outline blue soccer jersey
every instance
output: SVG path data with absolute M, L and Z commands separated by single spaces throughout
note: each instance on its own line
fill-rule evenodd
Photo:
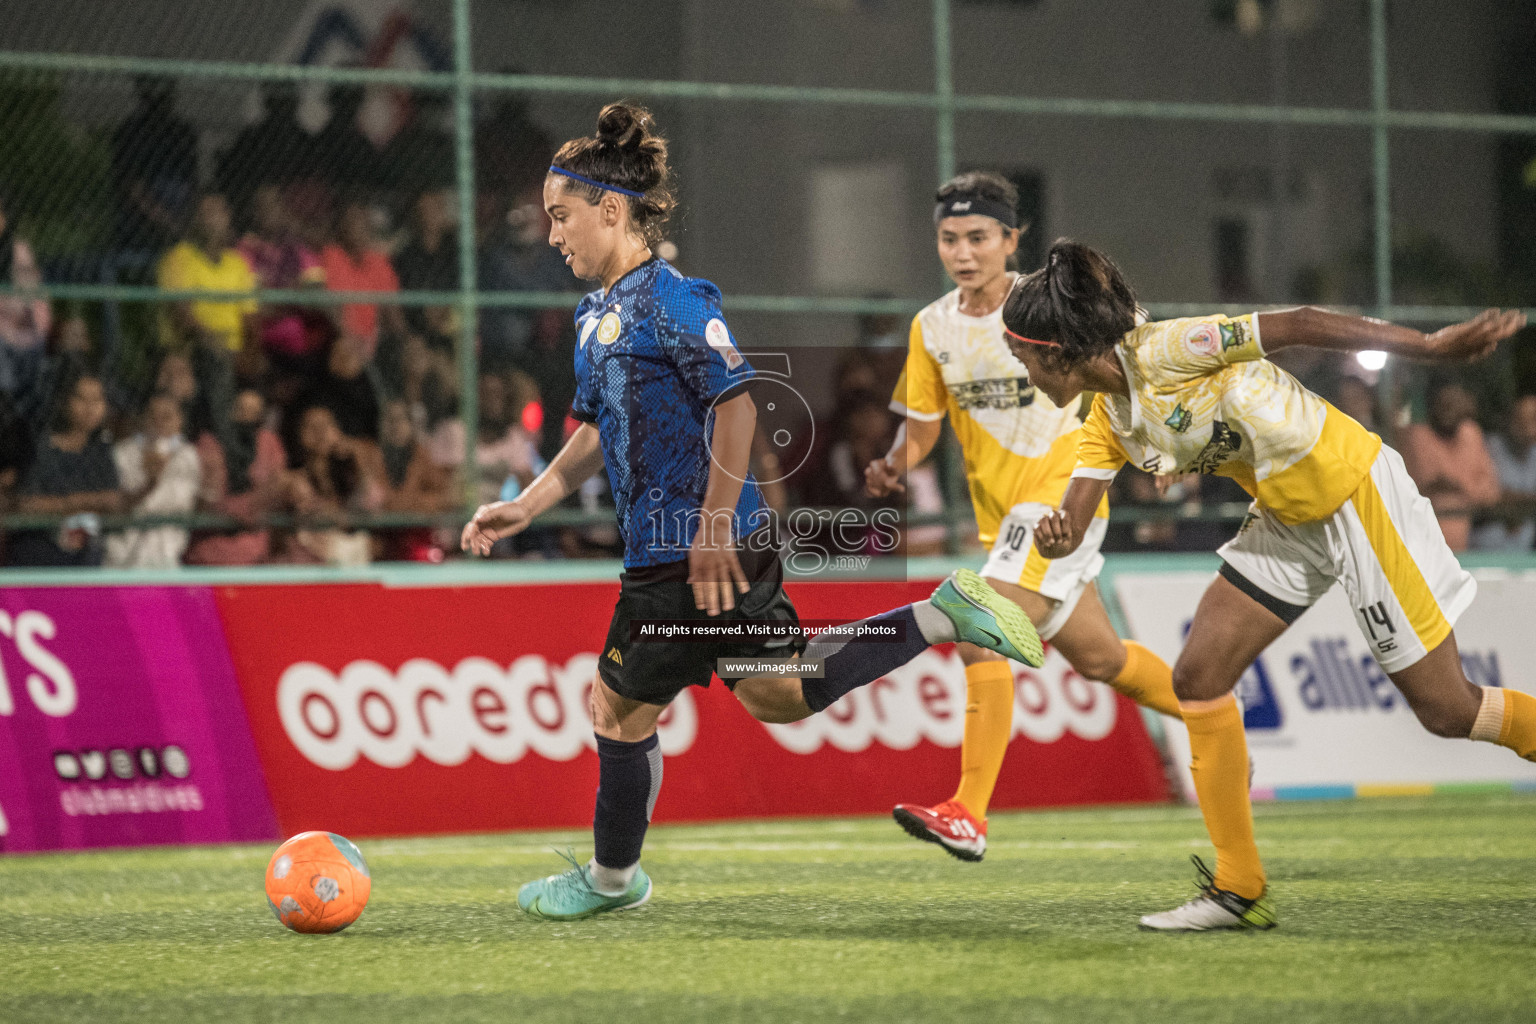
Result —
M 714 404 L 738 395 L 756 374 L 735 345 L 722 316 L 719 289 L 709 281 L 685 277 L 665 260 L 655 257 L 618 280 L 606 294 L 599 290 L 586 295 L 577 308 L 576 390 L 572 416 L 597 426 L 616 503 L 627 568 L 657 565 L 686 558 L 696 530 L 709 474 Z M 748 474 L 735 510 L 735 536 L 740 539 L 759 524 L 764 506 L 756 481 Z

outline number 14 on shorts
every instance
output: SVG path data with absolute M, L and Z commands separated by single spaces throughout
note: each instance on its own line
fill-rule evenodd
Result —
M 1396 649 L 1396 628 L 1389 615 L 1384 601 L 1379 601 L 1374 604 L 1358 608 L 1357 610 L 1362 622 L 1379 651 L 1386 652 Z M 1378 635 L 1378 626 L 1383 631 Z

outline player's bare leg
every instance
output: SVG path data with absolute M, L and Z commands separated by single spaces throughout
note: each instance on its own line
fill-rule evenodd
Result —
M 1529 760 L 1536 760 L 1536 698 L 1521 691 L 1503 688 L 1477 686 L 1466 679 L 1453 631 L 1426 656 L 1412 665 L 1388 676 L 1405 697 L 1421 724 L 1434 735 L 1449 738 L 1468 738 L 1503 745 Z

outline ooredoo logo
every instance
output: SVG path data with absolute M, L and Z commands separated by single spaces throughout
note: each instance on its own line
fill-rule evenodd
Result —
M 338 675 L 313 662 L 296 663 L 283 672 L 277 690 L 277 705 L 284 730 L 297 749 L 317 767 L 340 771 L 352 766 L 360 755 L 383 767 L 404 767 L 419 755 L 442 766 L 460 765 L 476 752 L 494 763 L 514 763 L 530 751 L 550 760 L 568 760 L 596 746 L 587 705 L 598 656 L 584 652 L 557 666 L 538 655 L 523 656 L 506 667 L 481 657 L 464 658 L 451 671 L 428 659 L 411 659 L 392 671 L 377 662 L 362 660 L 347 664 Z M 693 745 L 698 719 L 691 694 L 685 691 L 675 699 L 659 723 L 661 752 L 670 756 L 681 753 Z
M 942 747 L 959 747 L 963 733 L 966 704 L 965 667 L 956 654 L 928 651 L 881 679 L 851 692 L 820 714 L 797 723 L 766 727 L 779 743 L 795 753 L 810 754 L 826 743 L 845 752 L 859 752 L 876 742 L 897 750 L 911 749 L 923 738 Z M 1015 666 L 1013 732 L 1039 743 L 1053 743 L 1068 732 L 1088 741 L 1102 740 L 1113 730 L 1118 715 L 1114 692 L 1102 684 L 1085 680 L 1053 649 L 1041 670 Z

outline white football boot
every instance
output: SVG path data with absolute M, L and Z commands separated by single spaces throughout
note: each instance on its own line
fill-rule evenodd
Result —
M 1200 895 L 1173 910 L 1141 917 L 1139 924 L 1144 929 L 1162 931 L 1198 931 L 1228 929 L 1269 929 L 1275 927 L 1277 919 L 1266 889 L 1257 899 L 1248 899 L 1215 887 L 1213 874 L 1199 857 L 1192 857 L 1199 877 Z

